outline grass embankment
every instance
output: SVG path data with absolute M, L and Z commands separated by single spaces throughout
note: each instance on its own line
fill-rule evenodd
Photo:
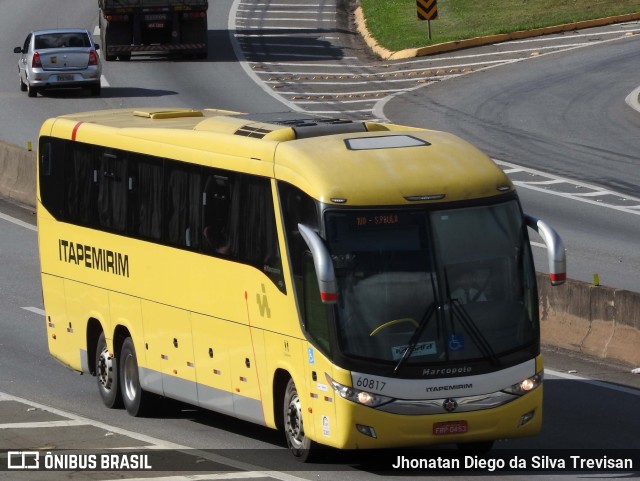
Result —
M 418 21 L 416 11 L 416 0 L 360 0 L 368 29 L 372 36 L 382 47 L 395 51 L 476 37 L 565 24 L 632 13 L 640 13 L 640 0 L 438 0 L 438 19 L 431 21 L 432 39 L 428 39 L 427 21 Z

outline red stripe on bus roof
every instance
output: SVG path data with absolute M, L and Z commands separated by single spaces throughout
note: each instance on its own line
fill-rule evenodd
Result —
M 72 140 L 75 141 L 76 139 L 77 132 L 81 124 L 85 122 L 78 122 L 74 127 L 72 133 Z

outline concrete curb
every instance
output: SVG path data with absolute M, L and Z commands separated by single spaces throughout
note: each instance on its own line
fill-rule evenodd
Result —
M 436 54 L 467 48 L 513 40 L 588 28 L 631 21 L 640 20 L 640 13 L 635 13 L 577 22 L 522 31 L 479 37 L 457 41 L 447 42 L 424 47 L 407 49 L 399 51 L 392 51 L 380 46 L 368 30 L 366 26 L 366 19 L 362 9 L 359 5 L 354 12 L 357 30 L 374 54 L 385 60 L 395 60 L 411 58 Z
M 640 293 L 604 287 L 596 287 L 580 281 L 568 280 L 565 285 L 558 287 L 551 287 L 547 275 L 538 273 L 542 342 L 549 345 L 560 347 L 604 359 L 608 359 L 636 365 L 640 364 Z M 36 156 L 34 152 L 0 141 L 0 195 L 8 198 L 15 202 L 34 208 L 36 201 Z

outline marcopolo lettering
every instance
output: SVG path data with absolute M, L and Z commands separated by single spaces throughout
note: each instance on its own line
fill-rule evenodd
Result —
M 64 262 L 88 268 L 102 271 L 125 277 L 129 277 L 129 260 L 128 255 L 106 249 L 98 248 L 92 246 L 59 239 L 59 259 Z

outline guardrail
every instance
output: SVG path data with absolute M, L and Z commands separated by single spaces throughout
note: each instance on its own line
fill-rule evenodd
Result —
M 552 287 L 549 282 L 547 274 L 538 274 L 541 326 L 543 344 L 559 347 L 599 358 L 612 360 L 634 365 L 640 365 L 640 293 L 600 286 L 596 286 L 580 281 L 568 279 L 564 285 Z M 31 208 L 35 207 L 36 173 L 35 152 L 0 141 L 0 196 Z

